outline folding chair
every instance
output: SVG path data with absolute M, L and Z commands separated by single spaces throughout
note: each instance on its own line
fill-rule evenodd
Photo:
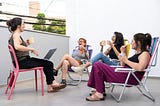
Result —
M 7 94 L 9 87 L 10 89 L 10 91 L 8 96 L 8 100 L 10 100 L 12 93 L 13 89 L 14 89 L 17 78 L 18 78 L 19 72 L 36 71 L 35 72 L 35 79 L 36 91 L 38 91 L 37 80 L 37 73 L 38 69 L 40 72 L 41 86 L 42 92 L 42 96 L 44 96 L 44 90 L 43 75 L 43 67 L 36 67 L 28 69 L 20 69 L 19 66 L 17 58 L 14 50 L 12 46 L 10 45 L 8 45 L 9 51 L 11 56 L 13 68 L 11 72 L 10 77 L 8 81 L 7 87 L 5 93 L 6 94 Z
M 113 98 L 118 102 L 120 102 L 126 88 L 127 87 L 133 87 L 133 86 L 137 87 L 140 92 L 145 96 L 154 102 L 155 100 L 155 99 L 152 95 L 148 89 L 146 85 L 146 80 L 147 82 L 148 75 L 151 70 L 151 68 L 153 65 L 154 60 L 157 58 L 158 50 L 158 48 L 160 41 L 159 37 L 156 37 L 152 39 L 152 42 L 150 50 L 151 56 L 151 58 L 147 68 L 143 71 L 145 71 L 145 74 L 143 78 L 141 79 L 137 78 L 136 74 L 135 73 L 136 70 L 129 68 L 116 68 L 115 71 L 118 72 L 128 72 L 128 75 L 126 79 L 125 83 L 111 83 L 111 92 L 110 92 Z M 115 86 L 121 86 L 123 87 L 121 92 L 119 96 L 118 97 L 113 93 Z M 129 79 L 131 76 L 134 77 L 137 82 L 137 83 L 133 85 L 134 84 L 130 84 L 128 83 Z M 154 66 L 156 65 L 155 63 Z
M 73 86 L 79 85 L 82 81 L 85 82 L 89 80 L 83 80 L 82 77 L 84 73 L 87 73 L 89 77 L 89 72 L 88 68 L 85 68 L 82 74 L 79 74 L 75 72 L 70 68 L 68 70 L 68 76 L 71 80 L 72 82 L 66 84 L 70 85 L 74 85 Z M 92 50 L 90 45 L 86 45 L 88 46 L 86 47 L 88 52 L 89 52 L 89 59 L 83 59 L 80 61 L 84 64 L 90 60 L 92 55 L 93 49 Z M 78 47 L 77 45 L 74 50 L 73 48 L 73 51 L 77 49 Z

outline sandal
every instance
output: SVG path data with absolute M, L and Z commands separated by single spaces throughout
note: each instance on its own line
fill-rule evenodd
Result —
M 52 89 L 47 91 L 48 93 L 57 92 L 57 90 L 56 90 L 52 88 Z
M 94 90 L 92 90 L 89 94 L 89 96 L 91 96 L 97 92 Z M 103 92 L 103 96 L 106 96 L 106 94 L 107 93 Z
M 56 76 L 58 75 L 58 70 L 53 69 L 53 73 L 55 77 Z
M 104 97 L 100 98 L 96 95 L 94 93 L 93 95 L 86 98 L 87 101 L 102 101 L 106 99 Z
M 66 83 L 66 79 L 62 79 L 61 83 L 60 84 L 68 85 Z
M 56 90 L 59 90 L 65 88 L 67 86 L 64 84 L 60 84 L 56 85 L 52 85 L 52 88 Z

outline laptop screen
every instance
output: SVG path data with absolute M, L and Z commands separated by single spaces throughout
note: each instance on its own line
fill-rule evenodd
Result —
M 55 49 L 50 49 L 47 53 L 44 58 L 45 60 L 49 60 L 56 50 L 58 48 L 53 48 Z

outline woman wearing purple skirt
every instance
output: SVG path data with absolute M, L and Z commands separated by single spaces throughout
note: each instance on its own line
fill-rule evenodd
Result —
M 87 97 L 86 100 L 91 101 L 97 101 L 104 100 L 105 85 L 104 82 L 109 82 L 114 83 L 112 82 L 119 83 L 124 83 L 128 74 L 129 73 L 118 73 L 114 71 L 116 69 L 108 65 L 101 62 L 96 62 L 92 67 L 92 68 L 89 79 L 88 84 L 88 86 L 95 89 L 94 93 L 93 91 L 91 95 L 92 96 Z M 134 35 L 131 45 L 132 45 L 132 50 L 133 48 L 136 52 L 135 55 L 134 55 L 128 59 L 124 56 L 120 55 L 120 53 L 116 53 L 119 55 L 118 57 L 121 62 L 122 67 L 123 66 L 132 68 L 138 71 L 142 71 L 143 72 L 135 72 L 137 77 L 140 79 L 142 78 L 144 74 L 143 70 L 147 67 L 148 64 L 150 59 L 150 55 L 148 49 L 150 47 L 151 43 L 151 39 L 152 39 L 150 34 L 149 34 L 138 33 Z M 128 83 L 132 84 L 136 84 L 137 83 L 131 76 Z M 121 53 L 123 53 L 125 50 L 126 49 L 122 47 L 121 49 Z M 111 44 L 111 46 L 114 50 L 115 49 L 114 45 Z

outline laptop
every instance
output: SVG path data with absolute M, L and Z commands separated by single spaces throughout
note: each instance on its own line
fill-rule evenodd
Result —
M 47 53 L 44 58 L 45 60 L 49 60 L 57 49 L 58 48 L 53 48 L 55 49 L 50 49 Z

